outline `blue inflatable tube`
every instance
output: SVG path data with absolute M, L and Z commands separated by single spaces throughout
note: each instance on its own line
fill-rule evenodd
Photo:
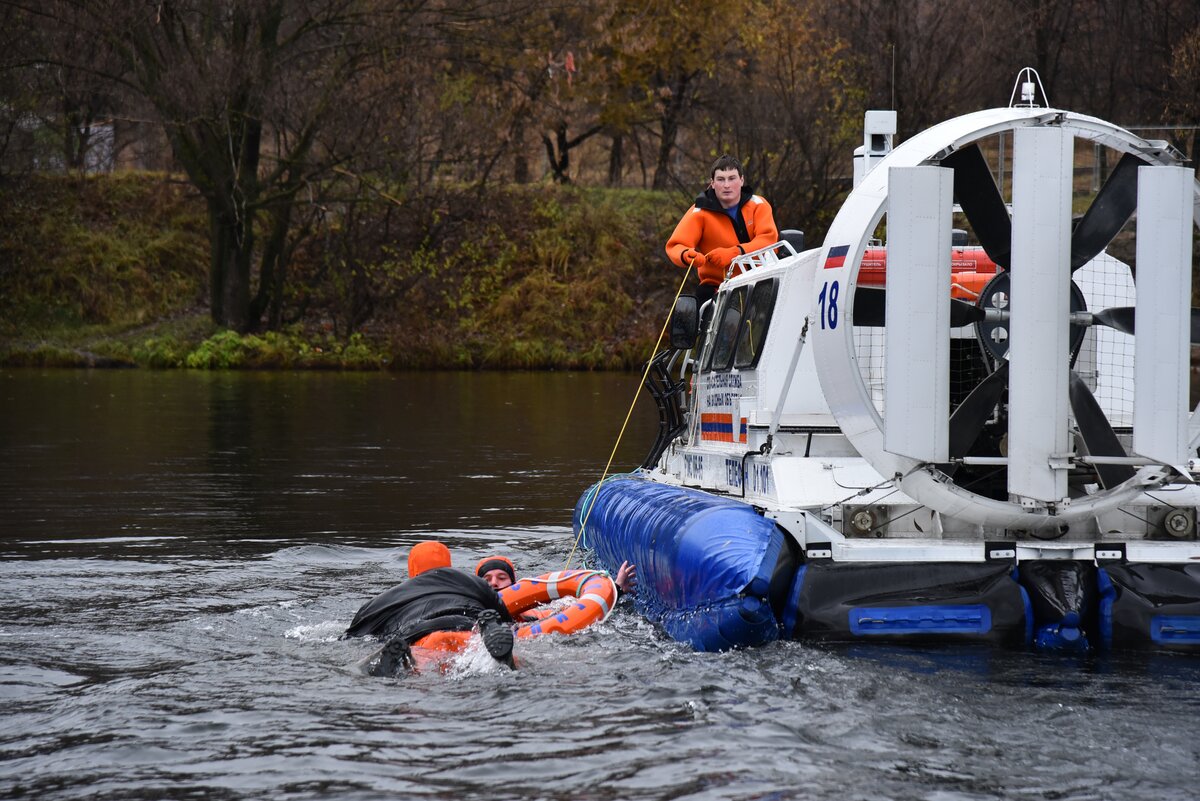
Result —
M 1200 564 L 1157 564 L 1125 563 L 1107 565 L 1096 572 L 1100 598 L 1098 613 L 1101 643 L 1106 647 L 1140 648 L 1200 653 L 1200 596 Z
M 671 637 L 705 652 L 760 645 L 780 638 L 780 627 L 770 603 L 771 584 L 784 547 L 784 535 L 773 522 L 764 518 L 748 504 L 681 487 L 665 485 L 634 476 L 619 476 L 593 486 L 578 500 L 572 525 L 582 547 L 590 549 L 604 567 L 614 574 L 625 559 L 638 565 L 637 609 L 647 618 L 661 625 Z M 586 529 L 580 534 L 586 516 Z
M 790 589 L 782 619 L 784 636 L 829 641 L 876 640 L 898 642 L 983 642 L 1023 647 L 1033 639 L 1035 619 L 1028 593 L 1018 581 L 1010 564 L 1003 562 L 842 563 L 818 562 L 801 566 Z

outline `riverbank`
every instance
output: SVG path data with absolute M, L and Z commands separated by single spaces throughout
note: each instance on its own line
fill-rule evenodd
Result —
M 643 363 L 652 349 L 682 275 L 666 264 L 661 248 L 686 201 L 679 195 L 642 191 L 523 185 L 481 195 L 469 187 L 444 188 L 419 198 L 377 200 L 337 215 L 314 212 L 297 221 L 281 323 L 276 329 L 241 335 L 214 327 L 208 309 L 208 243 L 203 200 L 179 177 L 149 172 L 94 176 L 32 176 L 0 184 L 0 364 L 11 366 L 70 366 L 217 369 L 629 369 Z

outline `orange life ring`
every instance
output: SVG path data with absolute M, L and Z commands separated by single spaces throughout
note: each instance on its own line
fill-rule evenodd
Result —
M 606 573 L 586 570 L 552 572 L 535 578 L 524 578 L 499 592 L 500 599 L 514 617 L 535 607 L 563 597 L 574 597 L 576 601 L 568 607 L 539 620 L 518 626 L 516 634 L 519 639 L 551 634 L 571 634 L 603 620 L 609 615 L 617 599 L 617 590 L 614 580 Z

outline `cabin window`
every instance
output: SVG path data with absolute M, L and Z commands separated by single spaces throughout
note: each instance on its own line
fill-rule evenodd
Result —
M 761 355 L 777 294 L 777 279 L 770 279 L 756 283 L 751 292 L 747 309 L 742 322 L 737 342 L 736 354 L 734 363 L 737 368 L 752 368 L 756 366 Z
M 710 364 L 705 369 L 718 370 L 728 370 L 731 365 L 738 333 L 746 306 L 747 287 L 743 286 L 726 294 L 725 299 L 718 312 L 718 322 L 711 354 Z

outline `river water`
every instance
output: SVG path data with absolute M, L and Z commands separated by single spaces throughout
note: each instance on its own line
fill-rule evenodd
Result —
M 507 672 L 469 658 L 448 675 L 372 679 L 354 667 L 373 645 L 337 638 L 361 603 L 402 578 L 408 546 L 431 536 L 449 543 L 461 567 L 495 551 L 510 555 L 528 575 L 561 568 L 571 550 L 570 510 L 581 491 L 600 477 L 637 384 L 635 376 L 580 374 L 289 374 L 31 370 L 0 373 L 0 799 L 380 799 L 1193 799 L 1200 796 L 1200 660 L 1169 655 L 1068 658 L 998 651 L 819 647 L 790 641 L 743 653 L 697 654 L 669 640 L 626 607 L 582 635 L 520 643 L 521 671 Z M 656 419 L 644 398 L 616 455 L 617 472 L 636 465 L 651 440 Z

